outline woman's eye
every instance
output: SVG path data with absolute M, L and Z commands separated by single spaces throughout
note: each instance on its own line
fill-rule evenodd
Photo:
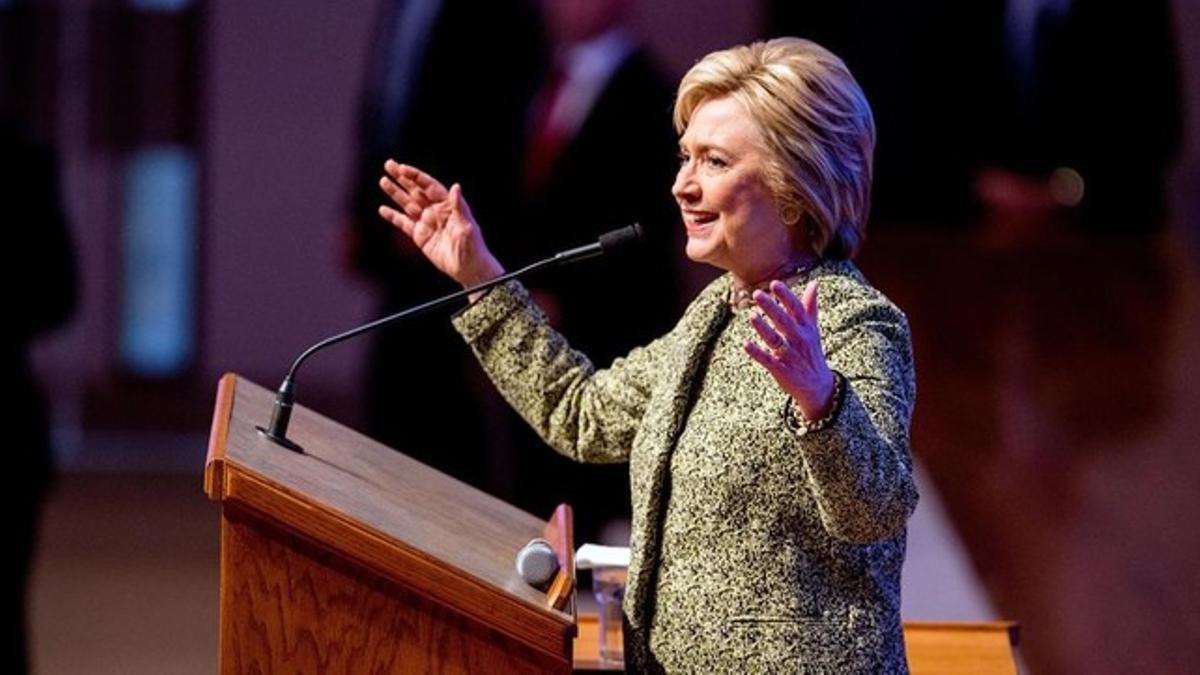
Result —
M 718 168 L 723 168 L 727 166 L 727 162 L 722 158 L 717 156 L 710 155 L 706 157 L 707 163 L 711 166 Z
M 684 165 L 688 162 L 690 158 L 686 152 L 681 151 L 677 154 L 677 158 L 680 165 Z

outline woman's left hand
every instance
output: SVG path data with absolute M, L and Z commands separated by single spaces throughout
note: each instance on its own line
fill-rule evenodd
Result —
M 761 311 L 752 313 L 750 322 L 767 348 L 748 340 L 744 345 L 745 352 L 769 372 L 783 391 L 792 398 L 800 412 L 807 420 L 818 420 L 826 415 L 834 403 L 835 377 L 825 360 L 818 326 L 817 283 L 810 280 L 799 299 L 783 282 L 775 281 L 770 284 L 770 294 L 760 290 L 753 293 L 753 299 Z

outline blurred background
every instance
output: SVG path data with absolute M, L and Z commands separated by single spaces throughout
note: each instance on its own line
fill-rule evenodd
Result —
M 923 500 L 911 526 L 903 605 L 910 620 L 1019 620 L 1023 668 L 1030 673 L 1188 673 L 1200 659 L 1200 588 L 1194 572 L 1200 549 L 1200 274 L 1200 2 L 1118 3 L 1089 0 L 876 1 L 564 0 L 493 2 L 370 0 L 271 3 L 224 0 L 0 0 L 0 214 L 5 226 L 6 371 L 19 545 L 6 613 L 12 673 L 23 668 L 18 608 L 28 607 L 27 656 L 34 673 L 212 673 L 217 657 L 217 508 L 202 493 L 201 477 L 217 378 L 230 370 L 273 389 L 303 347 L 443 288 L 372 215 L 379 160 L 394 154 L 461 183 L 495 247 L 510 266 L 591 239 L 597 231 L 638 218 L 651 230 L 645 257 L 541 281 L 540 299 L 564 330 L 584 345 L 600 363 L 664 328 L 712 273 L 684 261 L 668 191 L 674 159 L 670 89 L 691 63 L 711 50 L 774 35 L 809 36 L 845 58 L 874 106 L 879 132 L 873 222 L 860 265 L 908 313 L 914 327 L 919 393 L 913 436 Z M 622 473 L 566 480 L 563 495 L 534 490 L 545 475 L 568 475 L 507 414 L 438 318 L 332 348 L 307 363 L 299 378 L 298 401 L 539 514 L 563 499 L 575 502 L 585 537 L 620 542 Z M 450 408 L 459 437 L 431 438 L 425 423 Z M 595 286 L 618 277 L 630 287 L 605 300 Z

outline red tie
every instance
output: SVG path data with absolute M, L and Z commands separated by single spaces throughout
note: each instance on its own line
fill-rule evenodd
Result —
M 556 160 L 568 138 L 565 132 L 551 124 L 551 114 L 564 88 L 566 77 L 564 69 L 556 64 L 551 70 L 544 85 L 534 100 L 530 117 L 530 132 L 525 161 L 524 182 L 526 193 L 533 194 L 544 188 Z

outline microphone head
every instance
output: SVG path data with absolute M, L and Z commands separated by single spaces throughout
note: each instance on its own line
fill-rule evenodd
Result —
M 549 543 L 543 539 L 533 539 L 520 550 L 516 557 L 516 570 L 523 579 L 532 586 L 538 587 L 547 583 L 553 579 L 559 568 L 557 556 Z
M 643 235 L 642 229 L 639 223 L 635 223 L 629 226 L 607 232 L 598 237 L 598 241 L 601 249 L 604 253 L 608 253 L 617 248 L 641 239 Z

